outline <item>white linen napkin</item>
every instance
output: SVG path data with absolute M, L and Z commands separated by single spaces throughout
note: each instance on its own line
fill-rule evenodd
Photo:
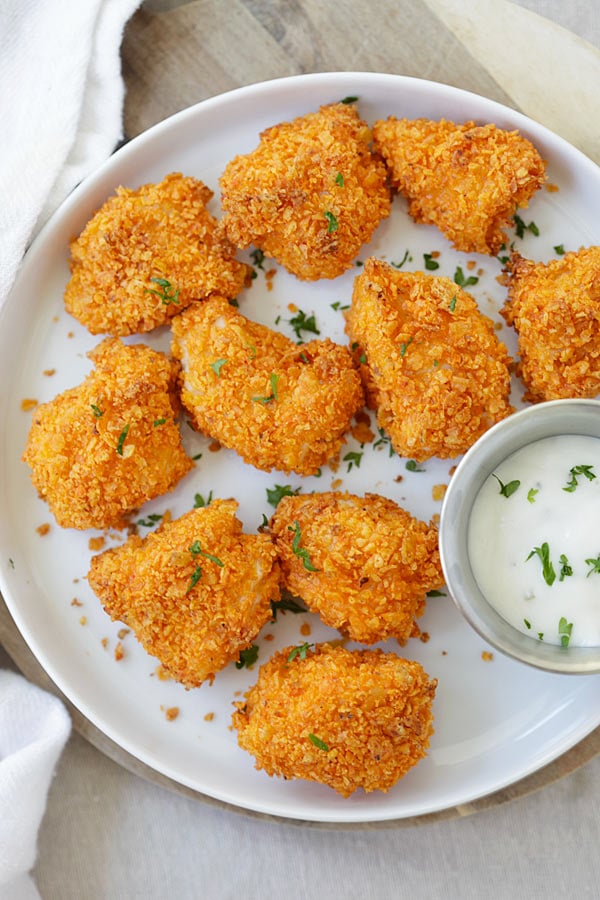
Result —
M 142 0 L 0 0 L 0 106 L 3 135 L 0 145 L 0 307 L 8 293 L 27 245 L 31 238 L 77 183 L 109 156 L 122 135 L 122 104 L 124 91 L 120 68 L 120 47 L 124 25 Z
M 124 91 L 120 65 L 120 48 L 124 25 L 142 0 L 0 0 L 0 107 L 3 135 L 0 145 L 0 307 L 7 297 L 29 241 L 77 183 L 108 157 L 122 136 L 122 108 Z M 28 873 L 36 857 L 37 835 L 54 769 L 70 730 L 69 716 L 60 701 L 12 672 L 0 671 L 0 900 L 32 900 L 40 897 Z
M 64 705 L 55 697 L 29 683 L 21 676 L 9 671 L 0 671 L 0 899 L 23 900 L 40 897 L 28 874 L 35 861 L 38 829 L 45 809 L 48 791 L 57 761 L 70 732 L 70 720 Z

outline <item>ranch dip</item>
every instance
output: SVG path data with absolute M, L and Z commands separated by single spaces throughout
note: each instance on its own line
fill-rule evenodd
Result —
M 521 448 L 501 463 L 484 483 L 474 502 L 468 531 L 468 549 L 473 574 L 485 598 L 510 624 L 533 639 L 564 646 L 600 646 L 600 438 L 581 435 L 561 435 L 545 438 Z

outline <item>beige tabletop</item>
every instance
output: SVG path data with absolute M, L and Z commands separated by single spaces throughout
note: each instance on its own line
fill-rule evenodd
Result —
M 42 826 L 36 880 L 44 898 L 158 898 L 170 893 L 179 898 L 278 897 L 343 897 L 594 897 L 600 874 L 596 848 L 600 832 L 600 818 L 596 801 L 600 780 L 600 728 L 559 759 L 515 785 L 463 807 L 382 828 L 323 830 L 242 814 L 177 785 L 131 758 L 71 707 L 75 731 L 63 755 Z M 564 4 L 551 0 L 513 4 L 498 0 L 383 0 L 379 2 L 296 0 L 146 0 L 126 29 L 121 57 L 127 90 L 124 117 L 126 135 L 130 138 L 180 109 L 236 86 L 292 74 L 333 70 L 378 71 L 419 76 L 469 89 L 522 111 L 558 132 L 600 164 L 600 53 L 600 24 L 595 2 Z M 57 692 L 18 634 L 5 608 L 0 612 L 0 665 L 17 665 L 30 680 Z

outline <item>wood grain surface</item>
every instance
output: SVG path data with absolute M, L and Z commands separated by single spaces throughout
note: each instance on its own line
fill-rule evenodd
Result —
M 129 139 L 172 114 L 203 99 L 243 85 L 295 74 L 324 71 L 372 71 L 409 75 L 443 82 L 479 93 L 533 116 L 553 128 L 600 162 L 600 91 L 600 54 L 583 40 L 503 0 L 477 2 L 478 15 L 464 17 L 465 4 L 440 0 L 381 0 L 376 4 L 354 0 L 268 0 L 199 0 L 187 3 L 174 0 L 147 0 L 129 23 L 125 33 L 122 53 L 126 95 L 123 126 Z M 466 805 L 417 818 L 360 826 L 369 828 L 411 825 L 475 813 L 538 790 L 581 766 L 600 752 L 599 728 L 571 750 L 536 773 L 503 790 Z M 133 773 L 172 790 L 223 807 L 224 803 L 213 801 L 155 772 L 115 745 L 62 697 L 71 712 L 75 728 L 103 753 Z M 28 649 L 0 597 L 0 641 L 26 678 L 55 694 L 62 696 Z M 586 114 L 574 117 L 565 97 L 577 98 Z M 537 55 L 549 57 L 551 65 L 531 66 Z M 523 59 L 523 42 L 533 49 Z M 493 7 L 494 21 L 491 29 L 489 15 Z

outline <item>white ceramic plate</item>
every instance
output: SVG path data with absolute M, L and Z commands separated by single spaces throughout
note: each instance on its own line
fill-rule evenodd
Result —
M 62 290 L 68 276 L 68 242 L 119 184 L 133 187 L 178 171 L 201 178 L 218 194 L 218 177 L 228 159 L 255 147 L 261 129 L 353 94 L 359 97 L 359 112 L 370 122 L 389 115 L 491 121 L 529 136 L 549 163 L 549 179 L 560 191 L 541 190 L 522 216 L 527 224 L 533 219 L 541 232 L 514 239 L 525 254 L 542 261 L 555 257 L 555 244 L 570 249 L 599 241 L 600 173 L 596 166 L 558 137 L 506 107 L 447 86 L 391 75 L 339 73 L 285 79 L 238 90 L 187 109 L 130 142 L 72 194 L 31 247 L 0 322 L 0 422 L 1 588 L 12 615 L 33 652 L 57 685 L 95 725 L 130 753 L 158 771 L 202 793 L 248 809 L 295 819 L 344 823 L 387 820 L 429 813 L 473 800 L 524 777 L 569 749 L 600 723 L 600 677 L 558 676 L 531 669 L 496 654 L 486 662 L 481 653 L 489 649 L 461 618 L 448 597 L 431 599 L 421 626 L 431 635 L 428 644 L 413 639 L 401 653 L 418 660 L 439 683 L 435 705 L 436 729 L 428 757 L 386 795 L 358 793 L 345 800 L 324 786 L 270 778 L 254 769 L 252 758 L 239 749 L 230 725 L 232 702 L 256 679 L 256 672 L 230 666 L 210 685 L 191 691 L 156 677 L 157 662 L 145 654 L 131 634 L 123 638 L 124 659 L 114 658 L 120 625 L 109 620 L 85 583 L 92 534 L 59 529 L 31 486 L 28 469 L 20 460 L 31 418 L 20 406 L 25 397 L 44 401 L 80 382 L 90 367 L 85 354 L 98 341 L 62 310 Z M 384 445 L 365 445 L 358 467 L 342 461 L 337 473 L 325 468 L 319 480 L 261 473 L 245 465 L 231 451 L 209 452 L 209 441 L 182 425 L 188 451 L 204 455 L 173 493 L 146 505 L 139 517 L 168 509 L 176 516 L 192 506 L 195 494 L 237 497 L 246 528 L 252 530 L 273 510 L 266 502 L 266 488 L 278 484 L 302 485 L 303 491 L 339 488 L 387 494 L 426 521 L 440 510 L 440 502 L 432 498 L 432 486 L 447 483 L 452 462 L 433 460 L 414 473 Z M 501 267 L 497 259 L 456 253 L 433 227 L 413 225 L 400 198 L 395 200 L 391 218 L 382 224 L 360 257 L 376 254 L 398 263 L 409 249 L 405 269 L 423 269 L 423 254 L 440 251 L 438 274 L 453 276 L 457 265 L 480 280 L 471 289 L 484 312 L 496 317 L 504 293 L 495 280 Z M 347 305 L 356 269 L 330 282 L 306 285 L 279 269 L 269 292 L 262 271 L 240 299 L 241 310 L 250 317 L 278 327 L 292 337 L 290 303 L 315 316 L 322 333 L 344 343 L 343 313 L 331 304 Z M 286 613 L 264 629 L 258 640 L 262 662 L 280 646 L 338 636 L 312 615 Z M 164 329 L 140 340 L 167 349 L 170 334 Z M 498 333 L 514 351 L 514 337 L 505 326 Z M 180 716 L 168 722 L 164 710 L 178 706 Z M 362 451 L 351 437 L 343 453 Z M 42 523 L 53 523 L 44 537 L 35 530 Z

